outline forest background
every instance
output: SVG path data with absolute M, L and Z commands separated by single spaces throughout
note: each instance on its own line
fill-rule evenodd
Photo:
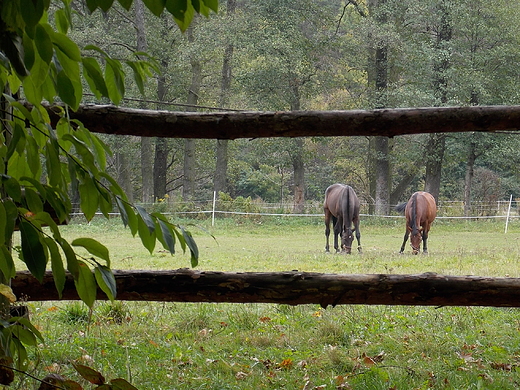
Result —
M 136 0 L 132 13 L 121 12 L 116 5 L 105 13 L 88 13 L 82 1 L 73 2 L 75 24 L 71 36 L 80 47 L 91 42 L 116 58 L 126 58 L 137 50 L 154 56 L 163 73 L 145 84 L 145 96 L 139 94 L 137 86 L 128 83 L 123 106 L 178 111 L 246 110 L 250 111 L 374 109 L 392 107 L 491 105 L 520 105 L 520 24 L 520 4 L 503 0 L 491 3 L 483 1 L 405 0 L 375 0 L 361 1 L 305 0 L 294 2 L 275 0 L 250 1 L 228 0 L 221 2 L 219 14 L 196 18 L 185 34 L 181 33 L 169 17 L 156 18 Z M 352 185 L 373 214 L 388 214 L 391 207 L 417 190 L 428 190 L 439 200 L 463 200 L 465 214 L 471 214 L 471 204 L 480 201 L 489 203 L 520 196 L 519 172 L 520 138 L 514 133 L 441 133 L 385 137 L 323 137 L 280 139 L 199 140 L 114 136 L 102 136 L 114 151 L 109 168 L 133 202 L 152 203 L 209 200 L 215 190 L 224 200 L 240 197 L 293 205 L 293 212 L 304 212 L 308 201 L 322 200 L 325 188 L 336 181 Z M 86 103 L 102 104 L 107 102 L 88 94 Z

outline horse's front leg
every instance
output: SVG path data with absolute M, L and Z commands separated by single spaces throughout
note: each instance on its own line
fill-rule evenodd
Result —
M 338 236 L 341 236 L 342 230 L 342 220 L 339 218 L 338 218 L 333 222 L 335 222 L 333 227 L 334 231 L 334 247 L 336 251 L 336 253 L 340 251 L 339 248 L 338 240 Z
M 399 253 L 402 254 L 404 251 L 406 242 L 407 242 L 410 232 L 409 233 L 408 228 L 405 233 L 403 243 L 402 245 Z
M 362 248 L 360 243 L 360 239 L 361 235 L 359 228 L 359 220 L 355 221 L 354 222 L 355 234 L 358 245 L 358 252 L 361 253 L 362 253 Z
M 428 254 L 427 246 L 428 232 L 425 228 L 422 233 L 423 249 L 423 254 Z

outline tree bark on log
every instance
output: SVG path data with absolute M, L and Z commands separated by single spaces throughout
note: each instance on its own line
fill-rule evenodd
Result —
M 390 137 L 407 134 L 449 132 L 488 132 L 520 129 L 520 106 L 443 107 L 337 111 L 240 112 L 206 113 L 158 111 L 126 108 L 106 105 L 83 105 L 75 112 L 70 113 L 71 119 L 79 119 L 91 132 L 152 137 L 209 139 L 227 139 L 273 137 L 332 136 L 373 136 L 377 135 Z M 54 124 L 58 118 L 52 110 L 52 106 L 46 106 L 51 116 L 51 120 Z
M 474 276 L 447 276 L 430 273 L 410 275 L 362 274 L 328 274 L 293 271 L 287 272 L 213 272 L 185 269 L 168 271 L 114 271 L 118 292 L 117 299 L 129 301 L 201 302 L 255 303 L 271 303 L 295 305 L 304 304 L 318 304 L 324 307 L 346 304 L 444 306 L 475 306 L 520 307 L 520 278 L 497 278 Z M 42 301 L 59 300 L 51 272 L 46 272 L 42 285 L 28 271 L 21 271 L 12 281 L 12 288 L 17 297 L 30 301 Z M 68 275 L 66 284 L 61 300 L 79 300 L 72 277 Z M 106 300 L 106 296 L 99 289 L 97 299 Z

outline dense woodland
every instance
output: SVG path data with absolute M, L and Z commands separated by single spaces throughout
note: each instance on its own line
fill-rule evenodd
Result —
M 348 1 L 308 0 L 293 2 L 274 0 L 250 1 L 228 0 L 220 3 L 220 12 L 207 18 L 198 16 L 186 32 L 182 34 L 167 15 L 157 19 L 137 0 L 130 13 L 120 12 L 116 5 L 106 13 L 98 11 L 90 15 L 81 1 L 73 2 L 75 24 L 71 36 L 81 46 L 92 42 L 115 58 L 125 59 L 142 50 L 153 56 L 162 72 L 149 79 L 142 96 L 135 85 L 127 84 L 122 106 L 178 111 L 252 110 L 263 111 L 294 110 L 337 110 L 406 107 L 486 105 L 520 105 L 518 65 L 520 61 L 520 3 L 507 1 L 391 0 Z M 269 202 L 292 202 L 297 213 L 303 211 L 306 200 L 320 200 L 328 184 L 339 182 L 351 184 L 363 200 L 373 206 L 371 212 L 386 214 L 395 203 L 406 199 L 414 190 L 428 190 L 441 200 L 463 200 L 468 214 L 474 201 L 490 202 L 520 195 L 519 175 L 520 143 L 517 134 L 505 133 L 441 133 L 386 137 L 325 137 L 282 139 L 197 140 L 105 136 L 114 151 L 110 169 L 135 202 L 152 203 L 163 199 L 180 200 L 207 200 L 215 190 L 233 198 L 249 197 Z M 88 103 L 108 103 L 87 95 Z

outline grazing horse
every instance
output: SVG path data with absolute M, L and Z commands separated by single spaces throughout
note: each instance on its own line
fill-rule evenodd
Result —
M 334 184 L 326 188 L 324 206 L 325 218 L 326 252 L 329 252 L 330 223 L 332 217 L 334 234 L 334 247 L 339 253 L 338 242 L 338 235 L 341 235 L 341 250 L 350 255 L 353 239 L 354 241 L 354 231 L 358 244 L 358 252 L 362 252 L 360 241 L 359 218 L 360 203 L 358 198 L 351 186 L 340 184 Z
M 423 253 L 427 255 L 427 244 L 428 234 L 431 224 L 435 218 L 437 209 L 435 199 L 430 193 L 421 191 L 419 192 L 415 192 L 406 203 L 399 204 L 395 207 L 396 211 L 403 213 L 403 210 L 406 218 L 406 232 L 404 236 L 404 240 L 400 250 L 400 254 L 404 252 L 406 242 L 411 233 L 410 242 L 413 254 L 417 254 L 420 250 L 421 238 L 423 243 Z

